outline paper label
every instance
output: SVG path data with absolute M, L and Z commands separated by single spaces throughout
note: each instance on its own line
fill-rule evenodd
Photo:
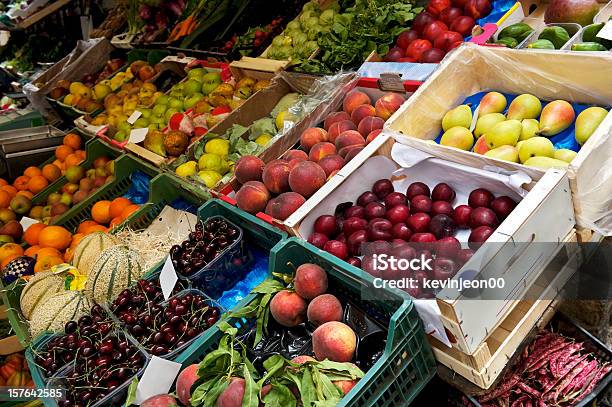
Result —
M 24 232 L 32 225 L 38 223 L 40 223 L 40 221 L 24 216 L 20 221 L 20 223 L 22 226 Z
M 402 81 L 400 73 L 381 73 L 378 83 L 381 90 L 386 91 L 391 91 L 405 93 L 405 89 Z
M 138 384 L 136 392 L 136 397 L 134 404 L 139 405 L 146 400 L 151 397 L 169 392 L 181 368 L 181 364 L 157 357 L 158 356 L 152 356 Z
M 286 120 L 283 123 L 283 127 L 282 134 L 286 133 L 288 131 L 294 126 L 294 122 Z
M 611 40 L 612 42 L 612 20 L 609 20 L 602 28 L 597 34 L 596 37 L 602 38 L 604 39 Z
M 131 130 L 129 138 L 129 142 L 136 144 L 141 142 L 144 141 L 149 129 L 147 128 L 138 128 L 140 129 L 135 129 Z
M 159 276 L 160 286 L 161 286 L 163 295 L 166 300 L 169 298 L 178 280 L 178 277 L 175 270 L 171 260 L 171 256 L 168 255 Z
M 471 133 L 472 132 L 473 132 L 475 128 L 479 114 L 479 105 L 478 105 L 472 115 L 472 121 L 469 129 Z
M 129 119 L 125 120 L 131 125 L 133 125 L 138 119 L 142 114 L 140 111 L 136 110 L 127 118 Z

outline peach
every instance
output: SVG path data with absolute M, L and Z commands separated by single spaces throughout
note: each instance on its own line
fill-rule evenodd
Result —
M 259 181 L 247 181 L 236 194 L 237 207 L 249 213 L 254 214 L 265 210 L 267 204 L 270 199 L 270 193 L 264 184 Z
M 265 396 L 272 390 L 272 386 L 271 384 L 267 384 L 263 386 L 262 387 L 260 391 L 260 400 L 263 401 L 264 401 Z
M 376 115 L 386 121 L 392 116 L 394 112 L 398 110 L 399 108 L 405 101 L 404 97 L 397 93 L 391 93 L 391 92 L 384 95 L 376 101 L 375 106 Z
M 246 382 L 243 378 L 235 377 L 231 377 L 229 385 L 225 389 L 219 396 L 216 403 L 216 407 L 242 407 L 242 403 L 244 395 Z
M 475 153 L 484 155 L 484 154 L 491 149 L 489 147 L 484 136 L 480 136 L 474 145 L 473 150 Z
M 375 116 L 376 112 L 374 106 L 367 104 L 358 106 L 351 114 L 351 119 L 355 125 L 359 125 L 362 120 L 369 116 Z
M 363 149 L 363 147 L 352 147 L 354 148 L 350 148 L 348 152 L 345 157 L 344 156 L 346 162 L 347 162 L 351 160 L 360 153 Z
M 369 96 L 363 92 L 356 89 L 354 89 L 349 92 L 345 95 L 343 102 L 343 110 L 350 115 L 351 115 L 356 108 L 361 105 L 367 104 L 371 105 L 371 100 Z
M 270 192 L 277 194 L 289 191 L 289 186 L 288 179 L 290 171 L 288 162 L 284 160 L 274 160 L 264 166 L 262 177 L 263 182 Z
M 336 154 L 336 149 L 333 143 L 327 142 L 321 142 L 314 145 L 311 149 L 309 153 L 309 160 L 311 161 L 318 162 L 326 156 Z
M 81 190 L 87 192 L 91 190 L 93 186 L 93 180 L 88 178 L 82 178 L 79 182 L 79 190 Z
M 325 172 L 329 180 L 330 175 L 335 171 L 339 171 L 345 164 L 345 160 L 340 156 L 336 154 L 332 154 L 324 157 L 318 163 Z
M 307 198 L 314 194 L 314 193 L 326 183 L 326 173 L 317 163 L 310 161 L 304 161 L 296 165 L 289 173 L 289 185 L 292 191 L 296 192 Z
M 345 395 L 357 384 L 357 380 L 340 380 L 338 381 L 333 381 L 332 383 L 340 389 Z
M 265 211 L 266 214 L 280 220 L 285 220 L 301 206 L 305 202 L 305 198 L 297 192 L 286 192 L 281 194 L 277 197 L 270 200 L 266 206 Z
M 191 397 L 191 389 L 193 385 L 199 378 L 197 372 L 200 364 L 192 364 L 183 369 L 178 376 L 176 382 L 176 392 L 177 396 L 181 402 L 185 405 L 189 405 L 189 401 Z
M 300 139 L 300 144 L 303 149 L 307 152 L 316 144 L 320 142 L 324 142 L 328 141 L 328 135 L 327 131 L 321 128 L 316 127 L 312 127 L 307 129 L 301 134 Z
M 88 196 L 88 191 L 80 190 L 79 190 L 75 192 L 72 199 L 73 199 L 74 206 L 75 205 L 85 200 Z
M 350 120 L 350 116 L 347 112 L 342 111 L 331 113 L 329 116 L 328 115 L 324 122 L 324 126 L 323 126 L 325 130 L 329 131 L 330 126 L 335 123 L 338 122 L 346 120 Z
M 329 141 L 334 143 L 337 137 L 343 132 L 349 130 L 357 130 L 357 126 L 350 120 L 342 120 L 344 121 L 337 122 L 331 125 L 328 133 Z
M 307 304 L 305 300 L 295 292 L 287 290 L 282 290 L 275 294 L 270 303 L 270 312 L 275 321 L 281 325 L 287 327 L 294 327 L 304 322 L 307 306 Z
M 313 357 L 306 355 L 299 355 L 290 360 L 292 361 L 291 362 L 296 364 L 300 364 L 300 365 L 310 361 L 315 362 L 317 361 Z
M 353 130 L 349 130 L 340 134 L 335 141 L 335 145 L 339 155 L 345 157 L 348 152 L 351 148 L 358 147 L 365 147 L 365 140 L 363 136 L 358 132 Z
M 343 314 L 343 310 L 342 306 L 337 298 L 330 294 L 324 294 L 316 297 L 309 303 L 307 310 L 307 319 L 316 326 L 318 326 L 331 321 L 342 321 Z
M 150 397 L 141 403 L 140 406 L 145 407 L 173 407 L 177 406 L 177 401 L 172 395 L 168 394 L 161 394 Z
M 293 149 L 288 151 L 284 154 L 282 158 L 288 161 L 296 160 L 303 161 L 308 160 L 308 154 L 302 150 Z
M 303 298 L 308 299 L 312 299 L 319 296 L 327 291 L 328 283 L 327 273 L 318 265 L 310 263 L 304 263 L 297 268 L 293 282 L 295 291 Z
M 262 179 L 262 175 L 265 164 L 260 158 L 252 155 L 244 155 L 236 162 L 234 170 L 234 174 L 237 180 L 242 184 L 243 184 L 249 181 L 259 181 Z
M 317 328 L 312 335 L 312 340 L 313 350 L 317 359 L 322 360 L 327 359 L 338 362 L 348 362 L 353 360 L 357 340 L 356 335 L 352 329 L 344 323 L 336 321 L 331 321 L 325 323 Z
M 376 138 L 382 131 L 382 129 L 376 129 L 369 133 L 366 138 L 366 145 L 368 144 Z
M 364 138 L 368 136 L 372 131 L 383 128 L 385 121 L 379 117 L 373 116 L 369 116 L 362 119 L 358 126 L 358 131 Z

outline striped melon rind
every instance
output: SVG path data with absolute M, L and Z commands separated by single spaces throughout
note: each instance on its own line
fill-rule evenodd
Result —
M 66 322 L 80 318 L 84 314 L 88 313 L 92 305 L 89 299 L 80 291 L 63 291 L 52 296 L 47 299 L 44 305 L 35 308 L 30 321 L 30 331 L 33 338 L 45 331 L 51 331 L 58 332 L 62 331 Z
M 32 278 L 31 278 L 23 289 L 20 298 L 20 305 L 22 313 L 26 319 L 30 319 L 33 312 L 38 305 L 45 304 L 48 299 L 56 293 L 64 291 L 65 277 L 65 273 L 55 274 L 50 271 L 36 273 Z
M 72 264 L 82 274 L 88 275 L 93 265 L 98 259 L 104 250 L 110 247 L 120 244 L 120 242 L 113 236 L 107 233 L 101 232 L 95 232 L 83 237 L 74 250 Z
M 105 250 L 94 264 L 87 278 L 85 289 L 86 295 L 95 302 L 102 304 L 111 302 L 118 296 L 120 292 L 134 284 L 145 272 L 140 255 L 135 251 L 126 246 L 114 246 Z

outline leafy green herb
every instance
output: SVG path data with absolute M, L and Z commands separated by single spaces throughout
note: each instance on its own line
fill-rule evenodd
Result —
M 136 398 L 137 387 L 138 387 L 139 382 L 138 377 L 134 377 L 129 385 L 127 395 L 124 406 L 125 407 L 131 406 L 134 402 Z

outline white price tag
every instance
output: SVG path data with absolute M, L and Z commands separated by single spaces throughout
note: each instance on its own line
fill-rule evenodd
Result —
M 294 122 L 286 120 L 283 123 L 282 135 L 283 134 L 285 133 L 294 126 Z
M 136 144 L 140 142 L 144 141 L 149 129 L 147 128 L 141 128 L 137 129 L 132 129 L 130 133 L 129 140 L 129 142 Z
M 125 120 L 131 125 L 133 125 L 138 119 L 142 114 L 140 111 L 136 110 L 127 118 L 129 119 Z
M 149 398 L 158 395 L 168 393 L 181 368 L 181 364 L 157 357 L 158 356 L 152 356 L 138 384 L 136 392 L 136 397 L 134 404 L 139 405 Z
M 171 260 L 171 256 L 168 255 L 159 276 L 160 286 L 161 286 L 163 295 L 166 300 L 169 298 L 178 280 L 178 277 L 175 270 Z
M 40 221 L 24 216 L 20 221 L 20 223 L 22 226 L 24 232 L 31 226 L 34 224 L 40 223 Z
M 596 37 L 597 37 L 605 39 L 610 40 L 612 41 L 612 20 L 609 20 L 602 28 L 597 34 Z

